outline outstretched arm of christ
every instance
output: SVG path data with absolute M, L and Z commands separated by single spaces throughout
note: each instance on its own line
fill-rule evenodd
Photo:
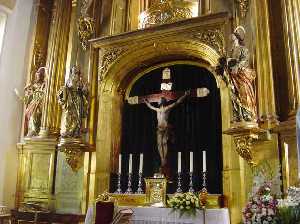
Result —
M 186 91 L 184 95 L 180 97 L 177 101 L 170 105 L 165 108 L 168 110 L 170 110 L 176 106 L 182 103 L 189 94 L 190 96 L 190 90 L 188 91 Z
M 151 105 L 151 104 L 146 98 L 144 101 L 147 106 L 151 109 L 156 111 L 159 109 L 155 107 Z

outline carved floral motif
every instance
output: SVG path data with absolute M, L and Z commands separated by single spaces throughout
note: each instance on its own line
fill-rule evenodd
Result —
M 222 55 L 224 54 L 224 51 L 225 41 L 223 33 L 221 29 L 215 29 L 211 30 L 204 30 L 203 32 L 199 32 L 194 35 L 194 39 L 195 38 L 206 44 L 210 46 L 216 50 Z
M 100 64 L 98 70 L 99 77 L 98 80 L 101 81 L 105 78 L 107 71 L 111 64 L 127 50 L 124 48 L 110 48 L 106 49 L 101 52 L 101 49 L 99 53 L 101 54 L 102 52 L 102 57 L 100 56 L 102 59 L 101 61 L 100 59 Z
M 238 136 L 234 137 L 234 141 L 236 145 L 236 150 L 241 157 L 245 160 L 247 161 L 250 166 L 254 166 L 256 165 L 253 159 L 252 151 L 253 143 L 257 139 L 250 135 L 244 135 L 242 136 Z
M 249 5 L 249 0 L 236 0 L 238 4 L 239 8 L 239 12 L 241 17 L 244 18 L 246 17 L 248 11 Z
M 68 146 L 61 148 L 61 151 L 65 153 L 66 159 L 66 161 L 74 172 L 77 172 L 83 165 L 83 157 L 84 153 L 80 148 L 72 147 L 66 147 Z

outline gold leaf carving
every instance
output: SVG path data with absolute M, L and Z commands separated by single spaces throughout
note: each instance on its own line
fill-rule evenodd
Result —
M 184 19 L 190 18 L 192 17 L 192 13 L 189 7 L 189 3 L 187 2 L 172 0 L 156 0 L 149 9 L 143 12 L 140 16 L 140 23 L 139 27 L 142 28 L 150 27 L 150 26 L 163 24 L 167 23 L 171 23 Z
M 248 11 L 249 5 L 249 0 L 236 0 L 238 4 L 239 8 L 239 12 L 241 17 L 244 18 L 246 17 Z
M 109 49 L 105 49 L 103 52 L 99 52 L 102 53 L 102 60 L 100 60 L 100 63 L 98 71 L 99 77 L 99 81 L 101 81 L 104 79 L 108 69 L 113 62 L 117 60 L 117 58 L 121 56 L 126 50 L 125 48 L 107 48 Z
M 84 51 L 85 50 L 86 50 L 88 45 L 88 41 L 92 36 L 95 32 L 95 27 L 94 29 L 95 24 L 94 23 L 94 19 L 88 16 L 84 17 L 83 16 L 79 18 L 77 23 L 78 27 L 78 32 L 79 40 Z
M 222 55 L 224 54 L 225 50 L 224 51 L 225 45 L 225 41 L 223 33 L 221 30 L 222 29 L 214 29 L 212 30 L 206 30 L 202 32 L 199 32 L 194 35 L 194 39 L 195 38 L 208 45 L 215 49 L 216 51 Z
M 66 161 L 74 172 L 77 172 L 83 165 L 83 156 L 84 152 L 79 148 L 72 148 L 66 147 L 61 150 L 62 151 L 65 153 L 66 157 Z
M 247 161 L 250 166 L 254 166 L 256 165 L 253 158 L 252 151 L 253 143 L 256 139 L 249 135 L 247 137 L 247 135 L 245 136 L 238 136 L 234 137 L 234 141 L 236 145 L 236 150 L 241 157 Z

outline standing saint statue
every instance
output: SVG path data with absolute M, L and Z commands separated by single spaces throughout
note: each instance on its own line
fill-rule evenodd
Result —
M 80 70 L 75 66 L 73 66 L 69 77 L 65 85 L 59 91 L 57 95 L 59 104 L 62 105 L 63 110 L 62 115 L 62 119 L 61 136 L 65 138 L 80 138 L 83 131 L 83 120 L 87 117 L 88 109 L 88 91 L 85 83 L 83 82 Z
M 27 133 L 27 137 L 37 136 L 40 130 L 42 114 L 43 104 L 44 99 L 45 95 L 45 89 L 46 85 L 45 76 L 45 67 L 40 67 L 37 71 L 35 75 L 35 78 L 33 82 L 25 87 L 24 89 L 25 93 L 24 100 L 26 108 L 25 111 L 25 133 Z
M 238 26 L 232 35 L 232 48 L 230 52 L 229 57 L 225 58 L 220 58 L 219 62 L 221 62 L 217 68 L 217 73 L 223 76 L 226 82 L 230 86 L 231 92 L 231 98 L 233 106 L 233 120 L 237 122 L 244 121 L 252 122 L 256 122 L 257 114 L 256 97 L 253 84 L 256 77 L 256 74 L 254 70 L 249 68 L 249 57 L 250 59 L 249 50 L 245 46 L 244 40 L 245 38 L 245 30 L 242 26 Z M 228 73 L 228 77 L 224 74 L 225 69 Z
M 144 100 L 145 104 L 151 109 L 157 112 L 157 145 L 159 153 L 161 160 L 161 167 L 165 167 L 167 160 L 166 161 L 168 150 L 168 145 L 170 133 L 171 132 L 169 123 L 168 122 L 169 114 L 172 109 L 179 104 L 182 103 L 187 96 L 190 95 L 190 91 L 186 91 L 184 95 L 179 98 L 173 103 L 169 105 L 167 105 L 167 101 L 163 96 L 160 100 L 158 107 L 154 107 L 147 99 Z

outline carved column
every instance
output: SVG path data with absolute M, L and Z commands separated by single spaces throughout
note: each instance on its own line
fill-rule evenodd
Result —
M 281 0 L 281 10 L 283 29 L 283 50 L 285 51 L 281 56 L 284 62 L 283 64 L 286 68 L 286 73 L 282 74 L 282 80 L 287 83 L 286 91 L 281 96 L 278 103 L 282 105 L 282 114 L 280 126 L 273 131 L 279 132 L 282 169 L 283 173 L 283 183 L 285 191 L 290 186 L 294 186 L 298 184 L 299 178 L 298 155 L 296 129 L 296 112 L 300 105 L 300 38 L 300 4 L 299 0 Z M 283 58 L 285 55 L 285 61 Z
M 299 108 L 300 96 L 300 36 L 300 24 L 299 26 L 300 18 L 300 5 L 299 1 L 291 0 L 281 0 L 282 11 L 283 23 L 285 48 L 286 58 L 286 62 L 288 70 L 287 78 L 288 80 L 288 85 L 289 105 L 288 112 L 289 116 L 295 116 L 298 106 Z
M 254 3 L 256 26 L 256 60 L 257 64 L 256 69 L 257 73 L 258 97 L 258 118 L 260 123 L 263 128 L 268 128 L 273 126 L 278 123 L 277 118 L 275 104 L 275 100 L 273 79 L 272 60 L 271 56 L 270 37 L 269 19 L 268 2 L 267 0 L 255 0 Z
M 57 97 L 56 94 L 59 88 L 63 85 L 64 81 L 65 68 L 67 52 L 69 29 L 72 5 L 72 1 L 59 0 L 55 0 L 53 10 L 52 21 L 48 45 L 48 50 L 46 66 L 48 69 L 47 79 L 46 96 L 43 108 L 42 123 L 40 134 L 41 137 L 45 137 L 58 134 L 60 125 L 60 117 L 61 111 L 57 101 Z

